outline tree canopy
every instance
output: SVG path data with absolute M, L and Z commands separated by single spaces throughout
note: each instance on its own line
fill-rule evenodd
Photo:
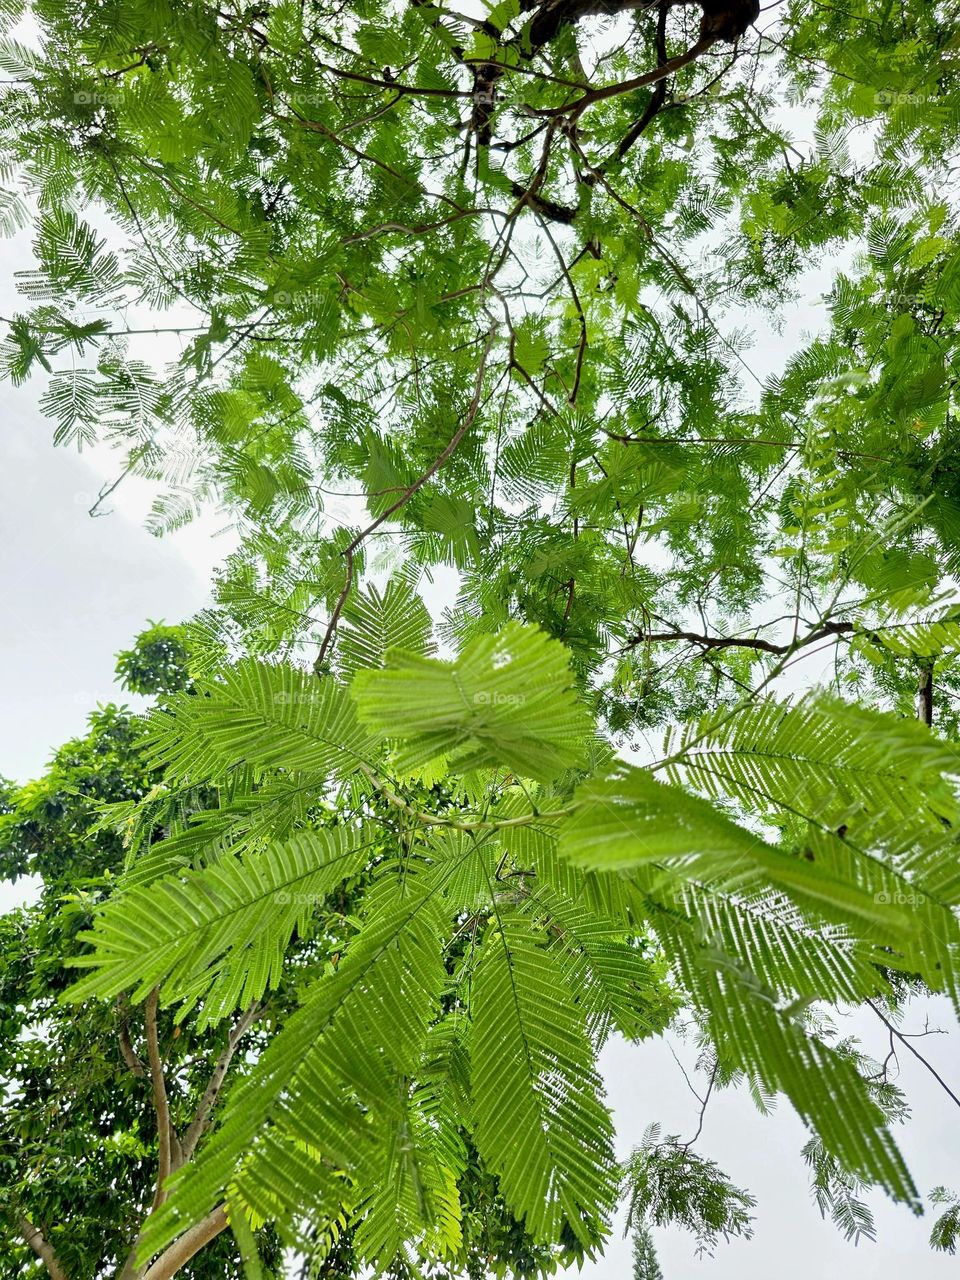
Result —
M 120 468 L 157 481 L 156 529 L 180 525 L 205 501 L 229 511 L 241 537 L 217 578 L 215 604 L 190 627 L 191 685 L 167 696 L 141 732 L 156 785 L 122 816 L 127 870 L 84 936 L 72 1002 L 128 1001 L 216 1031 L 295 977 L 295 1009 L 231 1091 L 205 1147 L 160 1188 L 140 1245 L 143 1267 L 219 1213 L 257 1274 L 252 1233 L 271 1222 L 284 1242 L 318 1256 L 348 1230 L 357 1259 L 382 1273 L 467 1265 L 471 1196 L 483 1187 L 547 1257 L 600 1249 L 624 1187 L 596 1061 L 606 1037 L 659 1034 L 680 1004 L 695 1018 L 719 1078 L 787 1096 L 811 1131 L 810 1162 L 827 1209 L 869 1184 L 918 1209 L 922 1200 L 890 1134 L 897 1103 L 819 1017 L 823 1006 L 894 1005 L 914 988 L 958 996 L 957 743 L 960 499 L 955 401 L 960 245 L 951 178 L 960 126 L 960 34 L 951 5 L 918 0 L 783 0 L 762 11 L 753 0 L 514 0 L 457 8 L 444 3 L 38 2 L 2 45 L 6 224 L 34 227 L 35 268 L 19 274 L 25 309 L 7 318 L 2 365 L 14 382 L 39 373 L 57 443 L 112 443 Z M 676 1142 L 654 1140 L 630 1164 L 639 1267 L 657 1274 L 648 1235 L 664 1201 L 705 1239 L 747 1229 L 749 1198 Z M 829 275 L 823 331 L 792 346 L 774 375 L 753 368 L 748 330 L 783 323 L 815 271 Z M 312 970 L 291 959 L 307 938 L 332 930 L 337 946 Z M 814 691 L 796 692 L 798 664 L 819 654 L 831 667 Z M 955 1203 L 942 1191 L 941 1247 L 955 1237 Z M 437 618 L 429 582 L 442 574 L 452 598 Z

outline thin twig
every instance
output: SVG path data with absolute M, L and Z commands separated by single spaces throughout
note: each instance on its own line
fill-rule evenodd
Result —
M 346 561 L 346 571 L 344 583 L 337 599 L 314 665 L 314 672 L 320 673 L 352 586 L 354 574 L 354 555 L 365 539 L 373 533 L 404 505 L 450 458 L 473 423 L 480 406 L 487 362 L 496 338 L 496 330 L 491 328 L 478 366 L 473 395 L 459 427 L 445 447 L 426 470 L 383 512 L 357 535 L 341 553 Z
M 948 1085 L 932 1065 L 910 1042 L 908 1037 L 899 1031 L 896 1027 L 871 1000 L 867 999 L 866 1003 L 888 1030 L 891 1036 L 896 1038 L 910 1051 L 935 1079 L 944 1091 L 956 1105 L 960 1108 L 960 1098 Z
M 227 1044 L 217 1061 L 196 1111 L 195 1115 L 182 1140 L 181 1151 L 183 1162 L 191 1158 L 201 1138 L 209 1126 L 212 1111 L 217 1101 L 231 1062 L 241 1039 L 262 1011 L 262 1006 L 256 1002 L 249 1006 L 229 1033 Z
M 717 1077 L 719 1066 L 719 1062 L 715 1062 L 711 1074 L 707 1089 L 701 1103 L 698 1126 L 696 1131 L 692 1138 L 687 1142 L 681 1144 L 684 1150 L 688 1150 L 699 1138 L 702 1132 L 706 1111 Z

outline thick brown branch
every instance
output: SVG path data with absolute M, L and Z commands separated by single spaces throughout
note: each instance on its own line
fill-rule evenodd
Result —
M 594 103 L 655 84 L 695 61 L 716 44 L 719 37 L 711 35 L 702 37 L 682 54 L 676 56 L 655 69 L 619 83 L 593 88 L 578 98 L 556 108 L 525 108 L 528 114 L 541 117 L 547 117 L 568 114 L 580 114 L 584 108 Z
M 531 46 L 536 50 L 554 40 L 564 27 L 578 23 L 583 18 L 593 16 L 608 16 L 614 13 L 623 13 L 647 7 L 649 0 L 521 0 L 521 11 L 536 11 L 527 34 Z
M 519 182 L 512 182 L 511 187 L 511 194 L 519 200 L 521 207 L 528 207 L 535 213 L 556 222 L 568 225 L 572 223 L 577 215 L 578 209 L 567 206 L 563 206 L 524 187 Z
M 666 97 L 667 79 L 662 77 L 658 82 L 651 98 L 641 116 L 621 139 L 615 154 L 618 159 L 622 159 L 664 106 Z M 667 0 L 662 0 L 659 6 L 656 42 L 657 42 L 658 69 L 666 65 L 667 61 L 666 48 L 666 23 L 668 8 Z
M 782 656 L 832 635 L 848 634 L 854 630 L 854 624 L 849 622 L 829 622 L 811 632 L 799 642 L 779 644 L 756 637 L 731 637 L 709 636 L 683 630 L 655 633 L 639 633 L 628 641 L 628 648 L 647 642 L 669 642 L 684 641 L 695 644 L 706 650 L 713 650 L 737 647 L 755 650 Z
M 933 725 L 934 702 L 933 663 L 931 659 L 921 665 L 918 692 L 918 718 L 929 727 Z
M 148 1267 L 142 1280 L 169 1280 L 204 1247 L 228 1226 L 225 1205 L 220 1205 L 205 1218 L 177 1239 Z
M 17 1214 L 17 1221 L 18 1230 L 23 1239 L 35 1254 L 42 1262 L 51 1280 L 67 1280 L 67 1276 L 52 1246 L 46 1239 L 40 1230 L 22 1214 Z
M 121 1054 L 129 1070 L 136 1076 L 140 1078 L 147 1076 L 146 1070 L 133 1049 L 126 1024 L 120 1026 L 119 1039 Z

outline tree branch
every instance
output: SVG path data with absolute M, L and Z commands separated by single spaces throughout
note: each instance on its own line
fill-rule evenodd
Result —
M 934 711 L 934 684 L 933 679 L 934 665 L 933 660 L 929 659 L 921 664 L 918 691 L 918 718 L 928 726 L 932 726 Z
M 676 56 L 655 69 L 619 83 L 592 88 L 580 97 L 557 108 L 540 108 L 526 107 L 527 115 L 539 117 L 552 117 L 572 113 L 578 115 L 591 104 L 655 84 L 698 59 L 718 42 L 719 36 L 710 35 L 702 37 L 682 54 Z
M 185 1134 L 181 1144 L 181 1163 L 192 1157 L 201 1138 L 208 1128 L 212 1111 L 218 1099 L 226 1075 L 240 1040 L 262 1011 L 262 1006 L 257 1001 L 248 1007 L 229 1034 L 228 1041 L 214 1068 L 192 1121 Z
M 617 159 L 622 159 L 664 106 L 666 97 L 667 79 L 662 77 L 657 83 L 653 94 L 640 118 L 631 127 L 620 141 L 615 154 Z M 667 63 L 666 44 L 666 23 L 668 8 L 667 0 L 662 0 L 659 6 L 656 39 L 657 43 L 658 69 Z
M 545 197 L 540 196 L 534 191 L 524 188 L 520 182 L 511 182 L 511 194 L 520 201 L 521 206 L 527 206 L 535 213 L 556 222 L 568 225 L 574 222 L 578 212 L 577 208 L 561 205 Z
M 684 1143 L 680 1144 L 686 1151 L 698 1141 L 703 1129 L 706 1110 L 717 1079 L 719 1068 L 719 1061 L 715 1061 L 711 1073 L 707 1089 L 701 1101 L 697 1130 L 691 1139 Z
M 947 1084 L 928 1060 L 909 1042 L 909 1038 L 901 1032 L 896 1027 L 869 998 L 866 1003 L 887 1029 L 892 1039 L 894 1037 L 900 1041 L 921 1063 L 930 1073 L 955 1104 L 960 1108 L 960 1098 Z
M 19 1233 L 30 1248 L 42 1262 L 51 1280 L 67 1280 L 67 1275 L 60 1262 L 53 1247 L 46 1239 L 40 1230 L 21 1213 L 17 1213 L 17 1225 Z
M 647 642 L 660 642 L 683 641 L 694 643 L 707 650 L 721 649 L 734 647 L 751 649 L 781 656 L 831 635 L 847 634 L 855 630 L 852 622 L 827 622 L 799 641 L 779 644 L 756 637 L 734 637 L 708 636 L 683 630 L 655 633 L 639 633 L 628 641 L 628 648 Z
M 174 1166 L 174 1146 L 179 1147 L 171 1122 L 162 1061 L 159 1048 L 157 1019 L 158 1015 L 159 989 L 155 987 L 148 997 L 145 1006 L 146 1035 L 150 1078 L 154 1107 L 157 1118 L 159 1155 L 155 1194 L 153 1208 L 157 1208 L 166 1199 L 163 1185 Z
M 634 443 L 655 446 L 678 445 L 688 445 L 760 447 L 782 448 L 794 452 L 802 450 L 805 444 L 801 441 L 779 440 L 755 437 L 665 436 L 648 436 L 618 433 L 604 428 L 604 434 L 609 438 L 625 444 Z M 841 456 L 888 463 L 893 460 L 889 457 L 853 450 L 835 447 L 835 452 Z
M 342 553 L 346 561 L 347 567 L 344 584 L 336 602 L 314 665 L 314 671 L 319 675 L 352 585 L 354 572 L 354 554 L 366 538 L 375 531 L 403 506 L 447 461 L 454 452 L 473 422 L 480 407 L 484 377 L 488 358 L 496 337 L 495 331 L 491 329 L 477 369 L 473 396 L 459 427 L 446 446 L 425 471 L 382 513 L 355 537 Z
M 136 1077 L 143 1078 L 147 1073 L 143 1064 L 137 1056 L 131 1043 L 127 1026 L 124 1024 L 120 1026 L 119 1039 L 121 1054 L 128 1068 Z
M 169 1280 L 176 1275 L 179 1269 L 228 1226 L 225 1205 L 220 1205 L 202 1220 L 172 1243 L 149 1267 L 144 1274 L 143 1280 Z
M 471 98 L 471 91 L 439 87 L 423 87 L 402 83 L 392 78 L 378 78 L 336 67 L 318 60 L 314 63 L 318 68 L 341 79 L 349 80 L 383 90 L 388 90 L 402 96 L 436 97 L 443 98 Z

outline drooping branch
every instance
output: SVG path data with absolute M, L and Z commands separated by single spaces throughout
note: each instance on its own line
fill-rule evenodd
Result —
M 867 1004 L 887 1029 L 891 1037 L 900 1041 L 927 1070 L 934 1078 L 946 1094 L 960 1108 L 960 1098 L 926 1058 L 911 1044 L 909 1039 L 888 1019 L 874 1002 L 868 999 Z
M 697 1142 L 702 1134 L 706 1112 L 719 1072 L 719 1061 L 715 1061 L 712 1069 L 707 1088 L 703 1097 L 699 1099 L 701 1103 L 696 1131 L 691 1139 L 681 1144 L 686 1151 Z
M 24 1240 L 44 1266 L 51 1280 L 68 1280 L 67 1274 L 63 1268 L 53 1247 L 39 1229 L 28 1219 L 22 1214 L 17 1214 L 17 1221 L 18 1231 Z

